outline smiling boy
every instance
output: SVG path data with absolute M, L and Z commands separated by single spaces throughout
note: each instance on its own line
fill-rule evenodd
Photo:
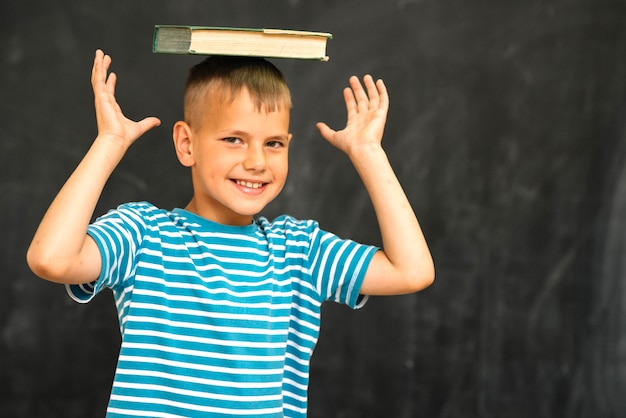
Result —
M 365 90 L 356 77 L 350 77 L 350 87 L 344 90 L 348 119 L 345 128 L 337 132 L 322 122 L 317 125 L 322 136 L 349 157 L 370 195 L 380 227 L 383 249 L 343 239 L 321 229 L 314 220 L 298 220 L 284 214 L 272 221 L 255 216 L 281 192 L 287 178 L 291 98 L 282 74 L 266 60 L 234 57 L 211 57 L 191 69 L 185 91 L 184 121 L 177 122 L 172 133 L 179 162 L 190 169 L 194 195 L 184 209 L 162 210 L 146 202 L 126 203 L 89 224 L 105 183 L 133 141 L 161 122 L 152 116 L 135 123 L 124 116 L 115 99 L 116 74 L 107 74 L 112 58 L 97 50 L 92 75 L 98 130 L 94 143 L 52 203 L 34 237 L 27 257 L 30 268 L 41 278 L 67 285 L 71 297 L 85 303 L 104 288 L 112 289 L 118 311 L 122 340 L 107 416 L 143 416 L 166 417 L 205 416 L 306 417 L 309 363 L 319 332 L 321 304 L 329 300 L 360 308 L 368 295 L 391 295 L 418 291 L 433 282 L 434 270 L 431 256 L 414 213 L 386 157 L 381 142 L 389 103 L 384 83 L 364 76 Z
M 289 92 L 280 74 L 264 61 L 234 58 L 214 57 L 191 70 L 186 89 L 185 120 L 177 122 L 174 127 L 174 140 L 179 161 L 185 166 L 191 167 L 194 196 L 187 208 L 197 214 L 222 224 L 243 225 L 252 223 L 252 217 L 257 214 L 280 193 L 286 181 L 288 168 L 288 149 L 291 138 L 289 127 L 291 102 Z M 250 87 L 243 84 L 245 79 L 265 80 Z M 242 73 L 235 76 L 231 74 L 238 70 Z M 253 77 L 248 73 L 259 73 Z M 248 67 L 241 67 L 245 61 Z

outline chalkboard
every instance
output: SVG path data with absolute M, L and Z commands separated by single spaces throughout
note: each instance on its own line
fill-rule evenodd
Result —
M 177 162 L 171 141 L 171 127 L 181 116 L 183 79 L 198 57 L 155 55 L 150 52 L 154 24 L 274 27 L 331 32 L 328 63 L 276 60 L 291 86 L 294 102 L 290 177 L 282 195 L 263 212 L 271 217 L 281 213 L 318 220 L 324 228 L 350 239 L 380 245 L 377 225 L 369 200 L 348 159 L 322 140 L 313 125 L 321 119 L 338 128 L 346 120 L 341 92 L 350 75 L 369 73 L 386 81 L 392 102 L 383 144 L 420 220 L 436 261 L 436 284 L 415 295 L 371 299 L 361 311 L 331 304 L 324 306 L 320 339 L 311 363 L 309 417 L 511 417 L 617 417 L 626 415 L 626 335 L 624 323 L 626 288 L 626 2 L 604 0 L 479 2 L 421 0 L 373 1 L 234 0 L 226 2 L 145 0 L 104 2 L 68 0 L 60 5 L 40 0 L 6 0 L 0 6 L 0 127 L 0 215 L 5 221 L 0 228 L 0 417 L 104 417 L 120 339 L 112 295 L 102 294 L 86 306 L 73 303 L 61 287 L 38 279 L 27 268 L 24 255 L 34 232 L 50 201 L 89 147 L 96 130 L 89 79 L 93 53 L 98 47 L 113 55 L 113 68 L 119 75 L 117 98 L 130 118 L 158 115 L 164 123 L 135 144 L 110 180 L 97 208 L 98 215 L 125 201 L 147 200 L 166 208 L 185 205 L 191 194 L 189 173 Z

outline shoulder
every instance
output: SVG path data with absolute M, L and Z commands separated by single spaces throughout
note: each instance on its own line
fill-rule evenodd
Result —
M 99 217 L 93 225 L 95 226 L 102 225 L 117 225 L 121 227 L 125 225 L 134 229 L 143 229 L 152 227 L 168 221 L 171 216 L 170 212 L 159 208 L 148 202 L 130 202 L 119 205 L 117 208 L 110 210 L 105 214 Z
M 143 219 L 151 219 L 161 217 L 169 217 L 169 211 L 159 208 L 151 203 L 144 201 L 138 202 L 130 202 L 119 205 L 117 208 L 111 210 L 104 216 L 108 216 L 117 214 L 121 214 L 137 216 Z
M 137 202 L 129 202 L 120 205 L 114 210 L 124 212 L 132 212 L 139 213 L 145 215 L 153 215 L 164 214 L 168 212 L 159 208 L 150 202 L 142 201 Z
M 297 219 L 289 215 L 281 215 L 270 221 L 264 217 L 257 218 L 257 223 L 259 228 L 267 233 L 274 233 L 288 235 L 309 235 L 320 229 L 317 221 L 308 219 L 304 220 Z

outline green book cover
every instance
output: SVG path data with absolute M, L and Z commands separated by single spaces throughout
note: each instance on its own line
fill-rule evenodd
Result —
M 263 53 L 250 52 L 249 55 L 285 58 L 284 57 L 327 60 L 325 53 L 326 39 L 332 39 L 332 34 L 323 32 L 317 32 L 293 30 L 275 29 L 247 28 L 200 26 L 170 25 L 155 25 L 154 30 L 152 49 L 153 53 L 187 54 L 208 54 L 212 52 L 195 50 L 192 47 L 193 33 L 207 31 L 222 35 L 232 32 L 247 32 L 255 36 L 256 40 L 268 34 L 267 43 L 270 45 L 271 35 L 276 35 L 284 39 L 289 39 L 293 42 L 302 42 L 302 50 L 305 52 L 313 39 L 317 48 L 323 49 L 323 55 L 297 56 L 301 53 L 280 53 L 264 55 Z M 240 55 L 235 52 L 220 51 L 211 53 L 225 55 Z

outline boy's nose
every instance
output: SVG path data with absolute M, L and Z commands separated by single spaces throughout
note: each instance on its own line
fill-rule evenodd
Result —
M 254 146 L 250 146 L 246 153 L 245 159 L 243 163 L 245 169 L 255 171 L 261 171 L 265 170 L 267 163 L 265 153 L 262 147 Z

